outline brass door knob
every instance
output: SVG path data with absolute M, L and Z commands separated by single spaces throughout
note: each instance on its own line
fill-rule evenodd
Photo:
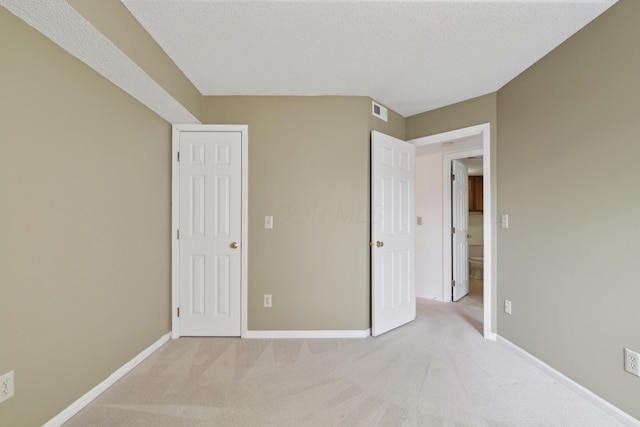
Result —
M 377 241 L 376 244 L 377 247 L 383 247 L 384 245 L 385 244 L 381 241 Z
M 233 249 L 237 249 L 239 246 L 237 242 L 232 242 L 230 245 L 231 248 Z

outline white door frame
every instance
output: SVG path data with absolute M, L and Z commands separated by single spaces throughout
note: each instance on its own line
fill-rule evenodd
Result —
M 484 259 L 483 336 L 488 339 L 496 340 L 497 336 L 493 323 L 495 309 L 494 305 L 495 283 L 493 256 L 496 243 L 495 228 L 497 221 L 492 203 L 493 161 L 491 154 L 490 122 L 478 125 L 459 129 L 442 133 L 410 140 L 416 147 L 432 144 L 438 144 L 479 135 L 482 139 L 482 149 L 480 154 L 465 154 L 461 157 L 466 157 L 483 154 L 483 197 Z M 444 280 L 443 289 L 451 284 L 451 244 L 450 237 L 451 222 L 450 207 L 451 192 L 448 166 L 443 173 L 447 177 L 443 181 L 443 220 L 443 235 L 447 236 L 443 242 L 443 276 Z M 443 162 L 449 162 L 459 153 L 450 153 L 443 156 Z M 449 299 L 451 301 L 451 292 L 448 291 Z M 446 300 L 447 291 L 444 295 Z
M 241 163 L 241 193 L 241 243 L 240 247 L 241 253 L 241 337 L 246 337 L 247 331 L 247 305 L 248 235 L 248 125 L 219 125 L 197 124 L 173 124 L 172 129 L 172 251 L 171 303 L 172 311 L 171 337 L 175 339 L 180 337 L 179 318 L 177 312 L 179 305 L 179 242 L 177 234 L 179 227 L 179 164 L 178 157 L 180 132 L 197 131 L 217 131 L 242 132 Z

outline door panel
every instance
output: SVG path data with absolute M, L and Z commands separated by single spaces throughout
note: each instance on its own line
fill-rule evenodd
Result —
M 372 157 L 371 206 L 372 266 L 372 335 L 376 336 L 414 320 L 416 315 L 414 274 L 415 252 L 415 149 L 413 145 L 377 132 L 373 132 L 371 149 Z
M 232 242 L 241 243 L 241 150 L 242 132 L 195 131 L 180 133 L 179 151 L 185 154 L 180 163 L 180 217 L 179 264 L 180 336 L 239 336 L 241 328 L 241 250 L 232 247 Z
M 452 160 L 452 174 L 456 177 L 452 182 L 452 225 L 455 231 L 452 235 L 452 275 L 455 285 L 452 290 L 452 297 L 453 301 L 457 301 L 469 293 L 468 258 L 468 171 L 464 163 L 458 160 Z

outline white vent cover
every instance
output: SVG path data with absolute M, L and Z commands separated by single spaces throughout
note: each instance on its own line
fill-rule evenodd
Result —
M 388 119 L 388 109 L 374 101 L 372 101 L 372 114 L 377 117 L 385 121 L 385 123 Z

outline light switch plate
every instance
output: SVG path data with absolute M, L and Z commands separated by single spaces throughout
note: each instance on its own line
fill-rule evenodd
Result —
M 501 217 L 501 228 L 506 229 L 510 228 L 509 227 L 509 215 L 507 214 L 503 214 Z
M 273 216 L 265 216 L 264 219 L 264 225 L 265 229 L 273 229 Z
M 0 377 L 0 403 L 10 398 L 14 395 L 14 371 L 11 371 L 1 376 Z

